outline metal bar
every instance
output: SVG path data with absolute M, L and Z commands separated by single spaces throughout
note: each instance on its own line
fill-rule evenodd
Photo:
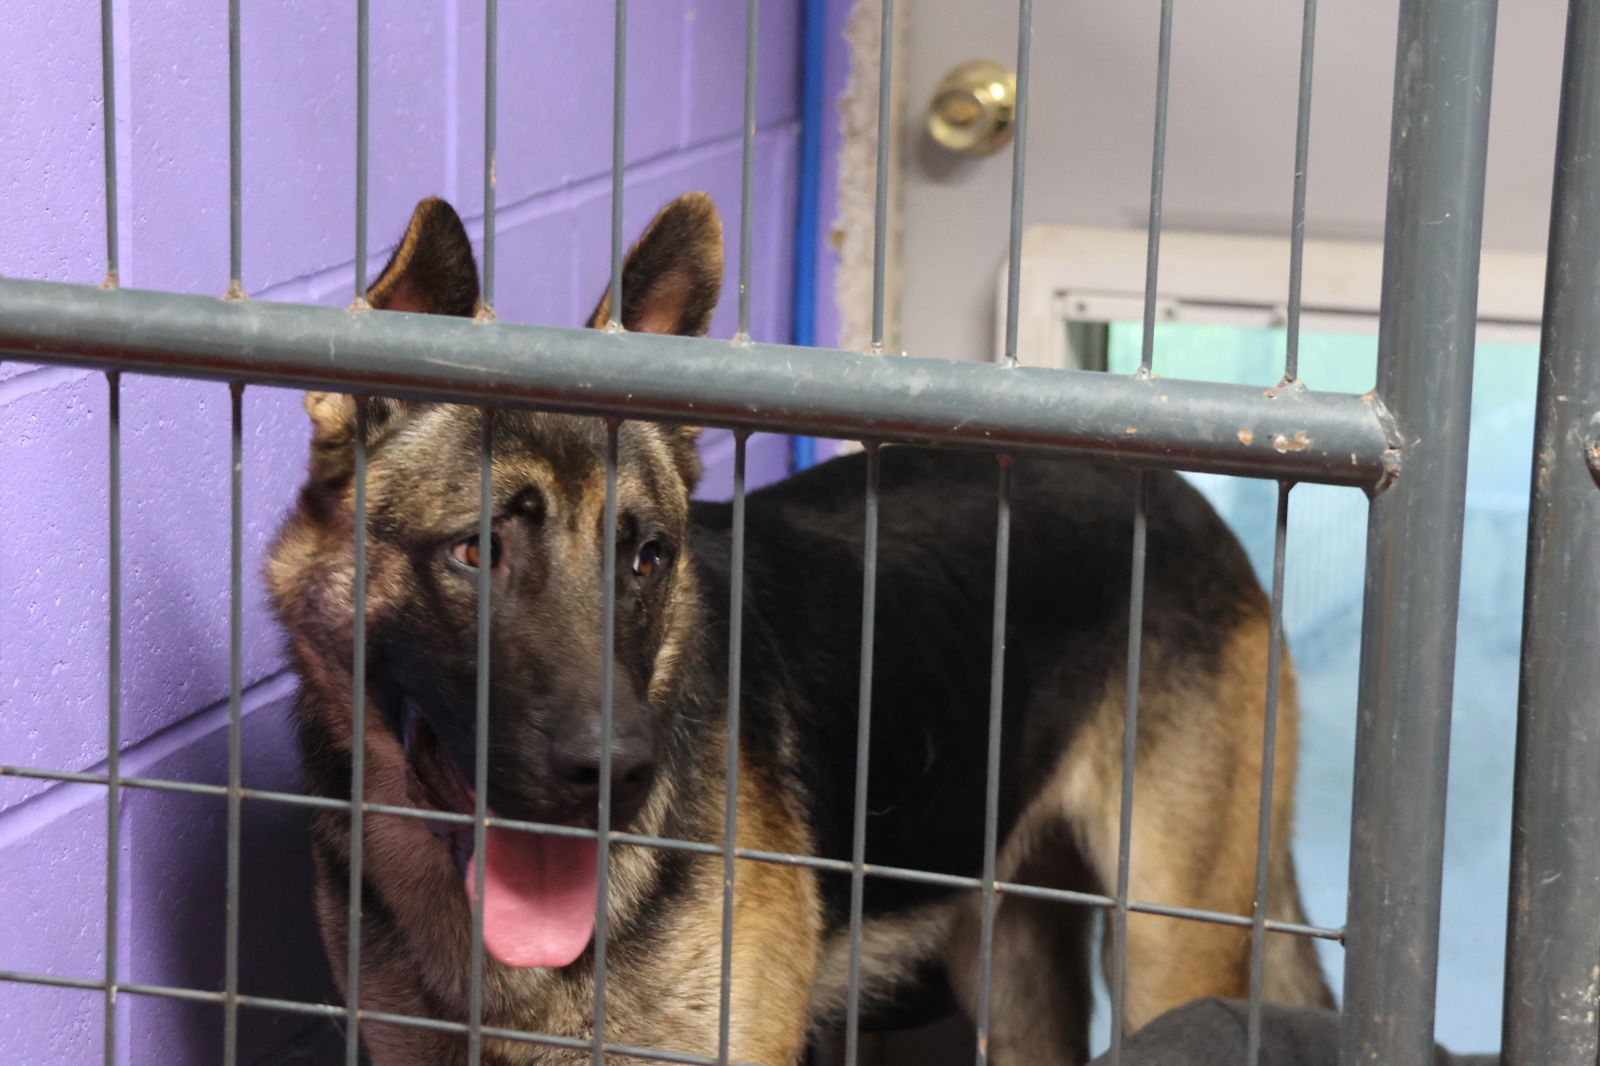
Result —
M 1269 615 L 1269 636 L 1262 748 L 1262 767 L 1259 787 L 1255 877 L 1251 922 L 1250 978 L 1247 1011 L 1247 1031 L 1246 1066 L 1257 1066 L 1260 1057 L 1261 1015 L 1269 890 L 1270 855 L 1283 633 L 1283 602 L 1289 499 L 1292 482 L 1279 483 Z
M 330 1004 L 305 1002 L 242 994 L 239 1005 L 254 1009 L 334 1019 L 343 1016 L 344 1009 Z M 220 1003 L 223 994 L 217 991 L 158 985 L 121 983 L 114 986 L 117 992 L 147 997 L 206 1003 Z M 696 1066 L 720 1066 L 715 1059 L 688 1053 L 620 1044 L 606 1044 L 606 1054 Z M 375 1011 L 362 1012 L 365 1019 L 386 1024 L 453 1034 L 465 1034 L 469 1027 L 463 1023 L 412 1015 Z M 89 990 L 105 990 L 108 982 L 18 971 L 0 971 L 0 982 Z M 492 1038 L 566 1049 L 588 1049 L 589 1042 L 581 1039 L 496 1027 L 484 1027 L 483 1034 Z M 758 1066 L 741 1062 L 733 1066 Z
M 1000 774 L 1010 548 L 1013 465 L 1010 456 L 1000 456 L 998 477 L 994 590 L 992 622 L 990 694 L 986 775 L 984 842 L 977 1006 L 975 1017 L 977 1066 L 984 1066 L 988 1062 L 994 930 L 997 902 L 997 875 L 999 783 Z
M 1292 389 L 1264 396 L 1260 387 L 914 358 L 879 359 L 857 353 L 655 335 L 612 335 L 595 331 L 381 313 L 356 315 L 337 309 L 0 279 L 0 356 L 302 388 L 367 391 L 472 404 L 516 405 L 851 439 L 862 437 L 909 443 L 949 442 L 1010 452 L 1030 450 L 1109 456 L 1148 465 L 1373 488 L 1395 476 L 1401 455 L 1385 412 L 1368 397 Z
M 859 1058 L 860 990 L 866 835 L 868 797 L 874 643 L 875 632 L 879 506 L 880 445 L 876 441 L 865 442 L 867 466 L 863 560 L 863 580 L 857 746 L 854 782 L 848 975 L 848 999 L 845 1038 L 845 1066 L 856 1066 Z M 884 0 L 886 7 L 894 0 Z
M 1290 277 L 1286 319 L 1286 352 L 1284 378 L 1285 382 L 1298 381 L 1299 335 L 1300 331 L 1308 164 L 1315 41 L 1316 0 L 1303 0 L 1293 195 L 1290 238 Z
M 242 494 L 242 400 L 244 385 L 230 385 L 232 460 L 230 482 L 229 703 L 225 943 L 223 1066 L 235 1066 L 238 1054 L 239 918 L 240 903 L 242 776 L 241 676 L 242 620 L 242 537 L 243 517 Z
M 366 630 L 368 571 L 367 544 L 368 520 L 368 397 L 354 396 L 355 432 L 353 451 L 354 507 L 352 602 L 352 646 L 351 793 L 348 854 L 348 892 L 345 994 L 349 1013 L 345 1029 L 345 1066 L 360 1066 L 359 1007 L 361 987 L 361 956 L 363 920 L 366 792 L 365 785 Z
M 481 294 L 483 307 L 491 314 L 495 299 L 497 148 L 497 106 L 498 0 L 485 0 L 485 66 L 484 187 L 484 232 Z
M 610 831 L 612 800 L 612 747 L 614 718 L 614 682 L 618 505 L 618 442 L 620 422 L 607 420 L 605 465 L 606 491 L 603 508 L 602 569 L 602 652 L 600 702 L 600 755 L 597 835 L 604 843 L 597 848 L 597 894 L 595 927 L 593 941 L 594 963 L 594 1026 L 592 1053 L 594 1066 L 604 1066 L 604 1046 L 610 870 L 610 850 L 607 838 Z
M 1134 502 L 1119 819 L 1119 835 L 1115 900 L 1111 916 L 1112 957 L 1108 991 L 1111 1000 L 1110 1043 L 1107 1059 L 1111 1066 L 1120 1066 L 1126 1017 L 1127 945 L 1133 807 L 1147 546 L 1147 475 L 1143 468 L 1134 471 Z M 1166 131 L 1171 58 L 1172 0 L 1162 0 L 1159 23 L 1156 93 L 1149 202 L 1147 248 L 1140 366 L 1133 377 L 1135 381 L 1152 379 L 1160 236 L 1162 223 Z
M 473 881 L 469 1005 L 468 1060 L 471 1066 L 479 1066 L 482 1057 L 483 1013 L 485 890 L 487 844 L 490 680 L 491 656 L 491 581 L 494 567 L 493 534 L 494 512 L 492 470 L 494 411 L 485 407 L 481 412 L 479 530 L 478 534 L 476 648 Z
M 611 833 L 611 740 L 616 702 L 616 534 L 616 464 L 618 460 L 618 435 L 622 423 L 609 418 L 605 425 L 605 504 L 602 522 L 602 552 L 600 606 L 600 748 L 600 808 L 595 818 L 595 831 L 602 841 Z M 594 857 L 599 890 L 595 895 L 595 1009 L 594 1066 L 605 1066 L 605 1004 L 606 944 L 611 907 L 611 844 L 607 841 Z
M 114 22 L 114 0 L 100 0 L 100 15 L 102 80 L 102 110 L 104 175 L 103 194 L 105 210 L 106 270 L 104 286 L 115 289 L 120 283 L 120 252 L 118 226 L 118 200 L 116 142 Z
M 1600 738 L 1593 711 L 1600 688 L 1600 626 L 1600 557 L 1593 542 L 1600 523 L 1600 313 L 1600 5 L 1593 0 L 1572 0 L 1569 9 L 1548 260 L 1530 510 L 1512 845 L 1503 1062 L 1594 1066 L 1600 1049 L 1594 1017 L 1600 990 Z
M 353 304 L 357 307 L 364 307 L 367 288 L 369 141 L 369 88 L 370 0 L 357 0 L 356 109 L 355 247 L 354 258 L 354 285 Z
M 1033 8 L 1032 0 L 1020 0 L 1016 74 L 1016 105 L 1013 134 L 1011 201 L 1009 228 L 1006 321 L 1003 361 L 1005 365 L 1016 365 L 1017 357 L 1024 186 Z
M 623 195 L 625 156 L 624 147 L 627 0 L 615 0 L 613 64 L 613 109 L 611 223 L 611 273 L 608 329 L 613 332 L 620 330 L 623 304 L 622 275 L 623 247 Z
M 793 300 L 794 344 L 808 347 L 815 342 L 816 323 L 817 267 L 819 244 L 822 155 L 822 133 L 826 124 L 823 79 L 826 62 L 827 10 L 824 0 L 802 0 L 803 10 L 799 165 L 793 265 L 794 287 Z
M 995 887 L 999 893 L 1063 904 L 1110 908 L 1116 902 L 1110 896 L 998 880 Z M 982 890 L 981 878 L 868 863 L 862 868 L 865 876 L 969 890 Z M 850 861 L 740 847 L 734 850 L 737 859 L 851 875 L 855 867 Z M 711 856 L 724 855 L 723 844 L 613 831 L 606 838 L 614 845 L 655 848 Z M 1248 928 L 1252 921 L 1249 916 L 1162 904 L 1129 900 L 1129 911 Z M 242 790 L 243 799 L 320 810 L 349 810 L 350 802 L 322 797 L 247 788 Z M 368 814 L 465 825 L 474 823 L 474 815 L 368 803 L 362 805 Z M 120 777 L 122 787 L 187 794 L 226 797 L 226 786 L 143 778 Z M 487 827 L 594 840 L 598 835 L 595 829 L 490 817 Z M 106 774 L 0 766 L 0 776 L 89 784 L 106 785 Z M 1268 931 L 1339 941 L 1345 936 L 1342 929 L 1268 919 L 1265 926 Z
M 885 334 L 885 297 L 888 231 L 887 224 L 889 185 L 888 178 L 891 149 L 893 143 L 891 121 L 893 10 L 896 0 L 879 0 L 881 7 L 880 36 L 880 61 L 878 95 L 877 142 L 875 181 L 873 287 L 871 352 L 876 355 L 883 355 Z
M 742 138 L 739 250 L 740 256 L 737 336 L 744 341 L 750 339 L 750 289 L 752 237 L 753 167 L 754 146 L 757 118 L 757 85 L 759 0 L 746 0 L 746 44 L 744 78 L 744 104 Z
M 827 57 L 827 0 L 801 0 L 802 15 L 799 160 L 797 174 L 797 196 L 793 242 L 791 309 L 792 313 L 792 342 L 799 346 L 811 346 L 816 339 L 818 267 L 823 130 L 825 123 L 823 76 Z M 816 442 L 812 437 L 798 436 L 790 439 L 790 470 L 797 472 L 816 464 Z
M 242 170 L 241 37 L 240 0 L 228 0 L 229 58 L 229 157 L 230 221 L 229 225 L 230 271 L 226 296 L 231 299 L 242 299 L 245 295 L 242 283 Z
M 747 434 L 740 432 L 735 438 L 730 562 L 728 680 L 726 727 L 723 892 L 719 1004 L 718 1064 L 727 1064 L 730 1052 L 732 951 L 734 920 L 737 837 L 737 804 L 740 767 L 743 597 L 746 526 L 745 507 L 746 455 Z
M 1147 479 L 1144 470 L 1134 471 L 1134 505 L 1122 759 L 1116 889 L 1112 914 L 1112 958 L 1108 992 L 1111 998 L 1111 1040 L 1107 1061 L 1112 1066 L 1120 1064 L 1125 1021 L 1127 930 L 1129 914 L 1129 889 L 1136 754 L 1147 548 Z
M 1447 770 L 1487 132 L 1496 0 L 1403 0 L 1401 5 L 1379 341 L 1378 394 L 1405 429 L 1406 470 L 1391 490 L 1373 499 L 1370 515 L 1356 738 L 1341 1062 L 1346 1066 L 1431 1064 Z
M 1162 0 L 1160 12 L 1157 79 L 1148 220 L 1148 234 L 1145 285 L 1145 299 L 1139 376 L 1152 374 L 1159 250 L 1162 221 L 1162 209 L 1172 37 L 1172 0 Z
M 117 979 L 120 852 L 121 644 L 121 567 L 121 404 L 120 371 L 107 372 L 108 392 L 108 647 L 107 710 L 107 807 L 105 877 L 105 937 L 104 942 L 106 993 L 104 1005 L 103 1049 L 105 1066 L 113 1066 L 116 1058 L 116 997 L 114 985 Z

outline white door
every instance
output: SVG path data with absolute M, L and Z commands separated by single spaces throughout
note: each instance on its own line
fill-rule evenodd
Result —
M 935 146 L 924 132 L 925 109 L 941 76 L 962 61 L 983 57 L 1016 67 L 1017 6 L 1004 0 L 920 0 L 900 6 L 905 45 L 894 64 L 905 79 L 901 134 L 899 346 L 912 354 L 967 359 L 992 358 L 995 333 L 995 278 L 1006 254 L 1011 178 L 1010 148 L 979 160 L 954 157 Z M 1174 13 L 1163 207 L 1165 230 L 1287 237 L 1291 206 L 1302 9 L 1296 0 L 1177 0 Z M 1035 4 L 1025 198 L 1025 222 L 1143 229 L 1148 216 L 1160 3 L 1156 1 Z M 1383 233 L 1398 0 L 1344 0 L 1320 5 L 1317 17 L 1306 231 L 1309 237 L 1378 241 Z M 1522 0 L 1500 6 L 1484 234 L 1485 249 L 1543 251 L 1546 242 L 1561 45 L 1566 5 L 1562 0 Z

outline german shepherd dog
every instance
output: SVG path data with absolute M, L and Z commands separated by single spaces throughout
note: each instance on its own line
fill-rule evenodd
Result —
M 628 421 L 619 428 L 616 544 L 603 542 L 607 433 L 601 418 L 502 409 L 492 419 L 493 549 L 478 554 L 481 412 L 474 407 L 364 399 L 370 447 L 364 794 L 369 803 L 472 812 L 478 568 L 492 568 L 488 809 L 499 818 L 593 827 L 602 744 L 611 746 L 613 829 L 721 844 L 726 744 L 739 743 L 738 846 L 847 860 L 851 855 L 864 544 L 864 456 L 841 457 L 748 495 L 741 734 L 726 734 L 731 507 L 689 499 L 699 473 L 695 429 Z M 1116 880 L 1134 476 L 1107 462 L 1025 458 L 1015 460 L 1000 803 L 999 875 L 1006 880 L 1106 893 Z M 998 466 L 992 456 L 893 445 L 882 450 L 867 862 L 974 877 L 982 868 Z M 1130 890 L 1135 899 L 1248 915 L 1252 901 L 1268 650 L 1268 605 L 1239 544 L 1201 497 L 1176 476 L 1152 472 Z M 327 798 L 351 795 L 355 398 L 312 392 L 309 479 L 272 552 L 267 576 L 300 682 L 297 719 L 310 791 Z M 722 857 L 617 843 L 611 847 L 605 1039 L 618 1044 L 714 1056 L 718 1047 Z M 489 1026 L 592 1039 L 597 846 L 594 841 L 491 826 L 485 850 L 483 1020 Z M 741 858 L 735 878 L 730 1023 L 733 1060 L 790 1066 L 847 1011 L 849 876 Z M 372 813 L 365 823 L 360 1007 L 461 1022 L 469 1020 L 472 834 L 453 825 Z M 1007 895 L 997 902 L 990 1057 L 1002 1066 L 1085 1061 L 1090 1004 L 1091 908 Z M 976 1003 L 979 893 L 869 876 L 861 953 L 863 1003 L 877 1013 L 919 1002 Z M 625 259 L 620 323 L 629 331 L 705 335 L 723 276 L 721 223 L 708 196 L 689 193 L 662 210 Z M 1132 1028 L 1198 996 L 1247 994 L 1248 930 L 1135 913 L 1127 927 L 1126 1025 Z M 445 202 L 424 200 L 367 299 L 380 311 L 470 316 L 481 310 L 475 262 L 463 224 Z M 1269 916 L 1303 921 L 1290 851 L 1296 741 L 1294 679 L 1285 657 L 1273 803 Z M 345 975 L 350 841 L 347 814 L 318 813 L 313 838 L 322 931 L 335 974 Z M 464 1036 L 367 1021 L 362 1032 L 376 1066 L 454 1066 L 467 1062 Z M 1287 1004 L 1332 1004 L 1312 947 L 1303 938 L 1273 933 L 1266 948 L 1265 996 Z M 587 1062 L 587 1051 L 488 1038 L 482 1060 L 495 1066 Z M 602 663 L 603 553 L 616 553 L 615 657 Z M 614 735 L 599 735 L 602 671 L 614 678 Z M 589 325 L 610 321 L 608 292 Z

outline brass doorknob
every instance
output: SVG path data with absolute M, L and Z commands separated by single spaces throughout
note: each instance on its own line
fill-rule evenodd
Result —
M 951 152 L 966 156 L 984 156 L 995 152 L 1008 145 L 1013 134 L 1016 103 L 1016 82 L 1014 73 L 1002 64 L 987 60 L 972 60 L 953 68 L 938 84 L 928 108 L 926 121 L 929 134 L 935 142 Z

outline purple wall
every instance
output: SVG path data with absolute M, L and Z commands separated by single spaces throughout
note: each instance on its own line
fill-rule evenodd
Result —
M 93 771 L 106 765 L 106 386 L 99 374 L 0 363 L 0 764 Z M 124 378 L 123 772 L 214 783 L 226 780 L 228 395 L 224 386 Z M 597 299 L 609 267 L 610 5 L 538 0 L 501 6 L 497 309 L 503 319 L 574 325 Z M 255 299 L 344 304 L 352 286 L 354 21 L 346 5 L 292 0 L 244 7 L 244 285 Z M 227 282 L 226 5 L 199 0 L 115 0 L 123 284 L 220 295 Z M 96 284 L 104 274 L 98 4 L 13 5 L 0 50 L 0 274 Z M 445 194 L 481 236 L 482 7 L 471 0 L 424 5 L 374 4 L 372 34 L 371 230 L 376 270 L 419 196 Z M 630 11 L 625 221 L 631 235 L 672 195 L 695 187 L 712 191 L 732 233 L 738 222 L 743 6 L 739 0 L 648 0 Z M 0 968 L 97 979 L 103 973 L 104 789 L 0 778 Z M 224 802 L 134 789 L 124 792 L 119 933 L 122 981 L 219 989 L 222 979 Z M 257 577 L 262 553 L 303 472 L 306 425 L 297 394 L 257 387 L 246 391 L 244 681 L 246 784 L 292 789 L 295 764 L 284 710 L 291 688 Z M 244 806 L 241 984 L 246 993 L 322 1001 L 332 995 L 311 923 L 302 816 L 292 808 Z M 799 0 L 763 3 L 752 331 L 759 340 L 788 340 L 797 109 Z M 0 983 L 0 1061 L 43 1065 L 100 1061 L 101 998 L 97 993 Z M 119 1063 L 217 1063 L 220 1059 L 220 1008 L 127 995 L 119 1001 Z M 338 1040 L 323 1022 L 242 1011 L 242 1063 L 321 1063 Z M 785 442 L 771 436 L 751 441 L 752 480 L 782 473 Z M 708 495 L 727 492 L 727 434 L 707 434 Z M 719 311 L 712 335 L 732 336 L 733 299 Z M 729 241 L 727 292 L 735 292 L 737 242 Z

